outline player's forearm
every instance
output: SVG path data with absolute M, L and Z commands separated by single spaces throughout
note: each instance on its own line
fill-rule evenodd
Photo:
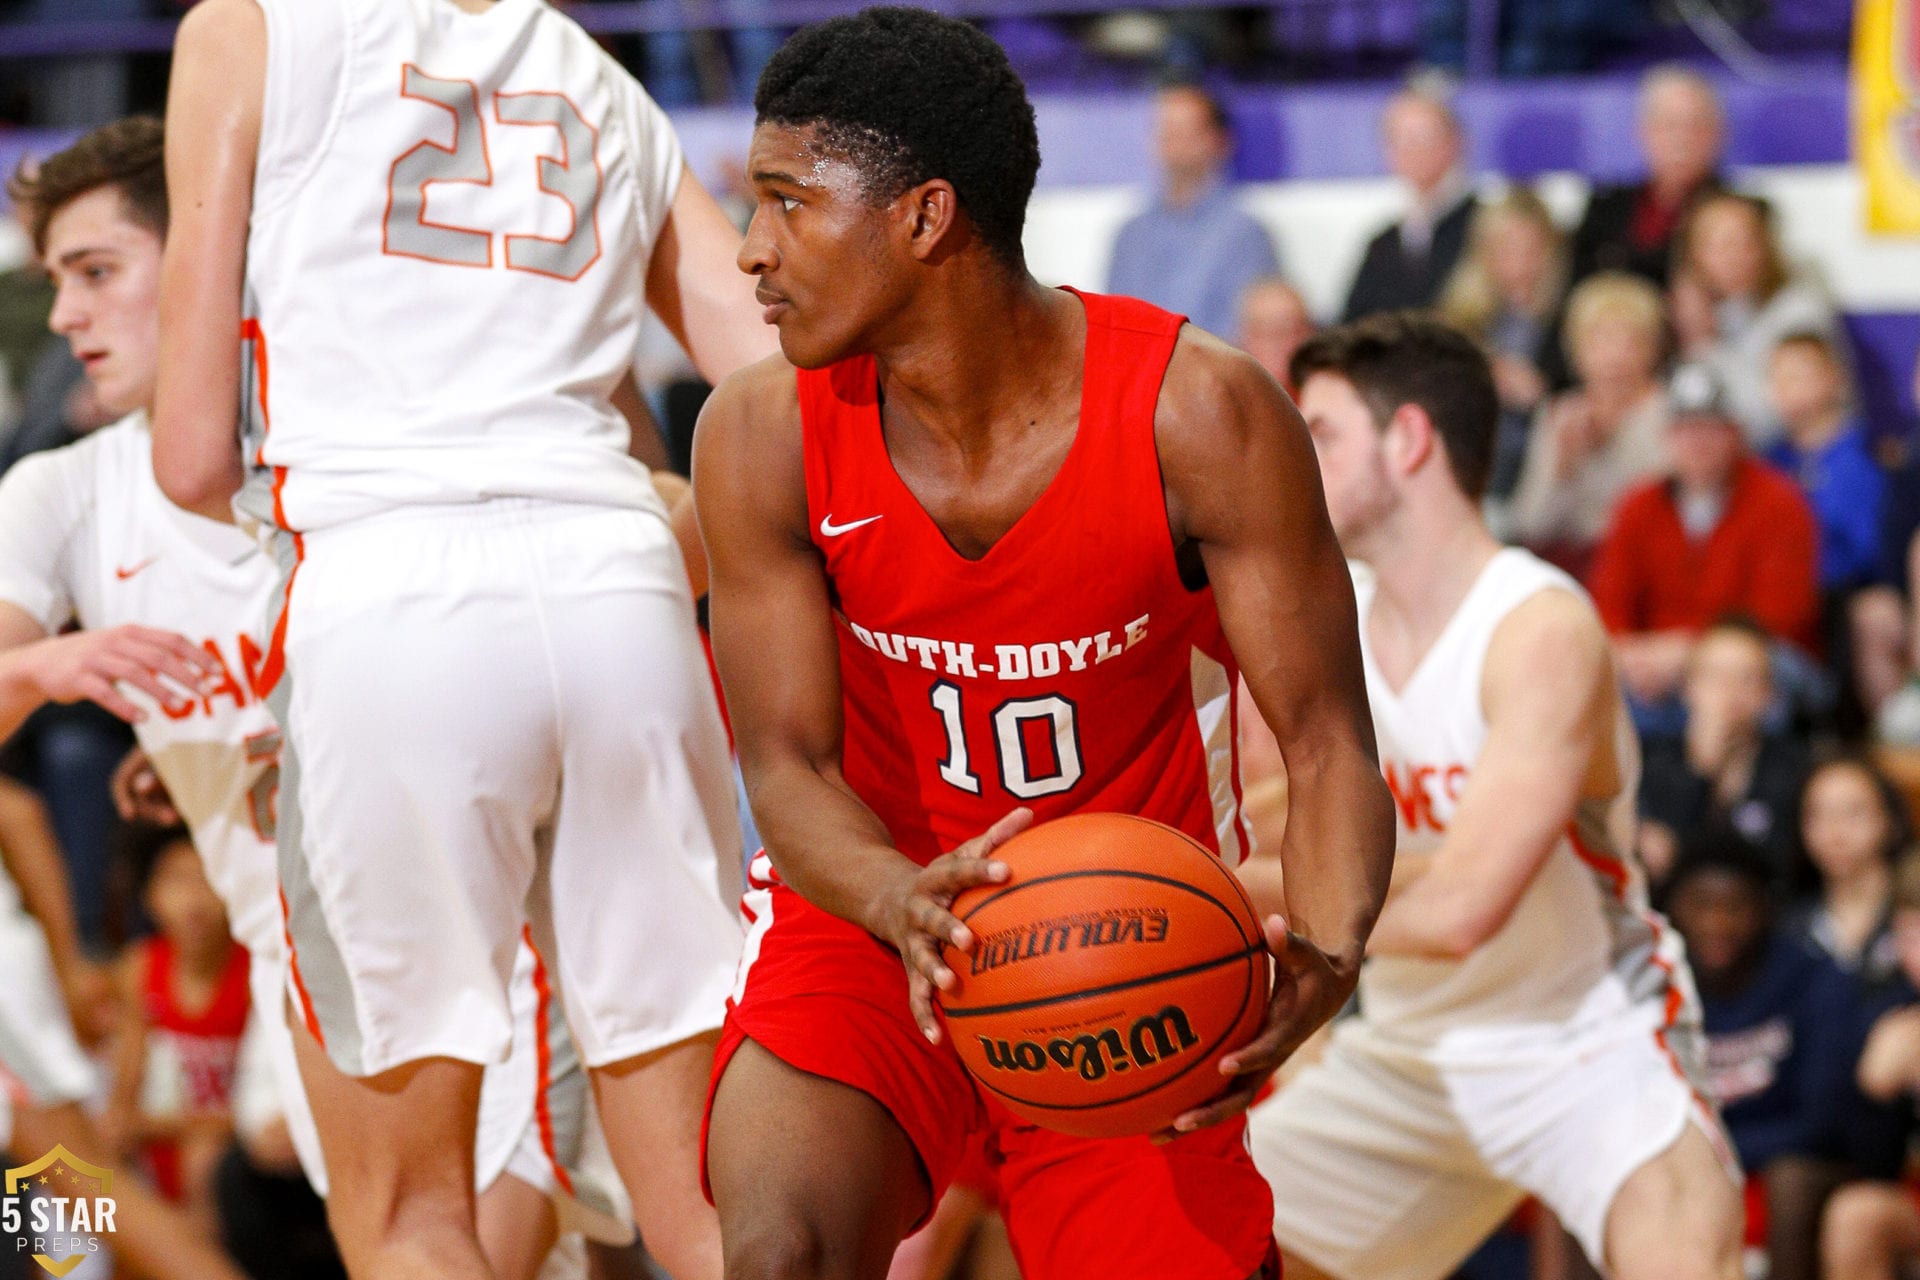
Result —
M 1332 746 L 1315 755 L 1288 753 L 1292 798 L 1282 853 L 1288 926 L 1328 954 L 1344 975 L 1355 976 L 1389 887 L 1395 835 L 1392 801 L 1371 754 L 1356 747 Z
M 46 699 L 34 670 L 35 655 L 28 651 L 29 645 L 0 653 L 0 741 L 9 738 Z
M 9 782 L 0 784 L 0 857 L 20 890 L 22 902 L 42 927 L 56 969 L 64 980 L 71 977 L 81 961 L 78 931 L 66 866 L 38 797 L 20 785 Z
M 795 760 L 757 765 L 743 761 L 751 806 L 768 854 L 784 881 L 811 903 L 862 928 L 874 930 L 873 909 L 883 886 L 916 874 L 918 866 L 897 850 L 882 821 L 834 774 Z

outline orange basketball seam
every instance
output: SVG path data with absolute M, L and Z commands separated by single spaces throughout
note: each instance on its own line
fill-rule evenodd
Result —
M 1128 878 L 1152 882 L 1184 891 L 1204 900 L 1216 907 L 1233 922 L 1235 929 L 1250 946 L 1264 946 L 1257 927 L 1250 938 L 1229 906 L 1201 887 L 1175 878 L 1154 873 L 1121 868 L 1103 868 L 1095 867 L 1049 873 L 1006 885 L 969 907 L 956 917 L 965 923 L 986 907 L 1020 890 L 1067 879 L 1097 877 Z M 1247 898 L 1242 888 L 1240 898 L 1244 902 Z

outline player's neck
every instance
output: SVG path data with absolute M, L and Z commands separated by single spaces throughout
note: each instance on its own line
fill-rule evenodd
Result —
M 1018 274 L 987 268 L 915 300 L 897 333 L 874 344 L 882 395 L 892 408 L 929 430 L 964 442 L 984 438 L 996 422 L 1006 422 L 1010 413 L 1030 410 L 1035 398 L 1057 384 L 1066 361 L 1077 370 L 1085 348 L 1078 300 L 1040 285 L 1022 269 Z
M 1391 529 L 1382 528 L 1375 552 L 1363 557 L 1374 571 L 1376 586 L 1373 620 L 1401 631 L 1422 654 L 1453 617 L 1485 567 L 1501 548 L 1472 508 L 1450 504 L 1446 510 L 1421 512 L 1403 506 Z

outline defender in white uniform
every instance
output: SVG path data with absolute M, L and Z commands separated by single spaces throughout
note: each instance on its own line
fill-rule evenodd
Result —
M 772 347 L 733 260 L 738 236 L 689 175 L 665 115 L 577 25 L 534 0 L 206 0 L 183 23 L 174 66 L 167 160 L 175 212 L 163 289 L 163 354 L 153 453 L 161 487 L 182 506 L 219 513 L 241 483 L 233 405 L 247 405 L 245 461 L 262 481 L 239 505 L 271 526 L 287 579 L 262 674 L 284 731 L 279 845 L 297 1005 L 318 1053 L 303 1061 L 337 1192 L 328 1207 L 356 1276 L 483 1276 L 464 1179 L 444 1157 L 469 1148 L 480 1065 L 501 1059 L 510 1041 L 509 967 L 529 922 L 596 1088 L 606 1130 L 651 1250 L 680 1278 L 719 1272 L 718 1232 L 696 1180 L 699 1104 L 741 934 L 734 914 L 740 858 L 727 746 L 673 535 L 609 396 L 629 367 L 642 308 L 650 302 L 714 379 Z
M 1330 332 L 1302 347 L 1293 370 L 1303 412 L 1316 443 L 1335 531 L 1354 560 L 1366 675 L 1382 767 L 1398 805 L 1395 884 L 1371 939 L 1355 1016 L 1335 1025 L 1327 1052 L 1252 1114 L 1253 1156 L 1274 1187 L 1277 1234 L 1292 1276 L 1322 1273 L 1345 1280 L 1435 1280 L 1446 1275 L 1529 1194 L 1539 1197 L 1615 1280 L 1738 1280 L 1739 1173 L 1702 1078 L 1700 1011 L 1676 933 L 1647 907 L 1643 877 L 1630 852 L 1638 756 L 1603 630 L 1584 593 L 1570 578 L 1521 550 L 1501 549 L 1479 518 L 1497 408 L 1490 370 L 1472 343 L 1436 322 L 1400 313 Z
M 199 850 L 237 938 L 249 951 L 251 993 L 293 1143 L 315 1191 L 326 1195 L 325 1169 L 284 1015 L 288 959 L 274 858 L 280 733 L 267 707 L 261 677 L 267 645 L 261 630 L 278 575 L 255 541 L 232 526 L 187 513 L 167 501 L 154 481 L 145 409 L 72 445 L 23 459 L 0 480 L 0 671 L 19 667 L 25 647 L 77 624 L 87 631 L 45 645 L 37 661 L 63 648 L 98 644 L 120 628 L 145 628 L 191 648 L 206 673 L 190 698 L 161 701 L 138 688 L 122 690 L 141 747 Z M 136 198 L 158 199 L 160 124 L 131 119 L 105 127 L 43 163 L 40 182 L 23 191 L 42 203 L 33 213 L 57 292 L 51 325 L 70 341 L 109 408 L 150 401 L 157 367 L 159 235 L 130 212 Z M 513 980 L 514 1053 L 485 1075 L 475 1162 L 476 1189 L 485 1194 L 507 1173 L 560 1203 L 562 1220 L 586 1224 L 616 1243 L 632 1234 L 601 1185 L 576 1169 L 590 1106 L 586 1079 L 564 1023 L 539 982 L 540 957 L 523 944 Z M 536 1261 L 553 1231 L 506 1193 L 482 1202 L 498 1233 Z M 9 1002 L 34 999 L 33 984 L 0 985 L 0 1027 Z M 56 1054 L 62 1037 L 47 1035 L 35 1054 Z M 29 708 L 24 699 L 6 708 L 8 720 Z M 127 193 L 146 182 L 152 193 Z

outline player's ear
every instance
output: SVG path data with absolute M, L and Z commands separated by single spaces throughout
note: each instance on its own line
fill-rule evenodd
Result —
M 1389 463 L 1398 474 L 1411 475 L 1436 454 L 1439 444 L 1436 429 L 1424 408 L 1415 403 L 1405 403 L 1397 408 L 1388 423 L 1384 445 Z
M 958 241 L 959 203 L 952 184 L 943 179 L 933 179 L 911 188 L 902 198 L 907 216 L 910 248 L 916 258 L 926 262 L 953 249 Z

